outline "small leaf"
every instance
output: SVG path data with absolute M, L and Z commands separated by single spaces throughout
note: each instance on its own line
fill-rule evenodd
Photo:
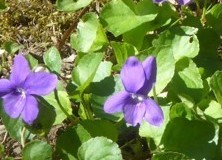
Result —
M 0 0 L 0 12 L 4 11 L 7 7 L 5 1 L 6 0 Z
M 5 112 L 3 108 L 2 101 L 0 101 L 1 104 L 0 109 L 0 115 L 2 119 L 3 124 L 4 124 L 6 129 L 11 137 L 16 139 L 16 140 L 20 142 L 21 140 L 21 133 L 22 129 L 24 126 L 24 125 L 21 118 L 15 119 L 10 118 Z
M 150 10 L 148 9 L 146 10 L 150 13 L 144 13 L 141 11 L 136 9 L 136 7 L 132 0 L 112 0 L 112 1 L 106 4 L 102 11 L 100 17 L 104 20 L 106 27 L 107 25 L 107 30 L 114 34 L 116 36 L 118 36 L 126 32 L 131 30 L 131 29 L 135 28 L 144 23 L 147 22 L 154 20 L 157 15 L 157 11 L 154 9 Z M 154 7 L 156 6 L 154 5 L 153 5 Z
M 221 123 L 222 115 L 222 110 L 221 105 L 217 102 L 213 100 L 209 103 L 208 109 L 207 107 L 204 111 L 204 114 L 211 117 L 217 121 L 217 122 Z
M 120 77 L 116 75 L 115 77 L 109 76 L 111 77 L 107 77 L 103 80 L 99 82 L 93 83 L 90 85 L 92 96 L 91 100 L 92 106 L 93 111 L 96 116 L 102 118 L 108 119 L 114 121 L 120 121 L 123 117 L 122 113 L 117 113 L 112 115 L 110 114 L 105 113 L 103 107 L 105 102 L 108 97 L 124 89 Z
M 220 36 L 211 28 L 206 28 L 202 29 L 199 29 L 198 34 L 197 34 L 199 42 L 200 50 L 198 55 L 194 60 L 198 67 L 200 67 L 204 68 L 204 75 L 205 77 L 209 77 L 213 75 L 217 70 L 222 70 L 222 67 L 220 58 L 218 58 L 218 49 L 220 45 L 221 39 L 220 41 Z M 208 38 L 205 38 L 206 37 Z M 209 43 L 210 42 L 212 43 Z M 210 66 L 212 67 L 209 67 Z
M 34 134 L 44 135 L 48 134 L 54 122 L 55 122 L 56 114 L 54 109 L 53 106 L 48 103 L 41 97 L 39 99 L 39 113 L 37 118 L 31 126 L 26 125 L 26 129 L 27 128 Z
M 79 90 L 83 91 L 92 81 L 101 62 L 104 55 L 104 53 L 91 53 L 84 55 L 79 61 L 77 66 L 73 69 L 72 74 L 72 79 L 75 84 L 79 87 L 80 87 Z
M 112 70 L 112 63 L 108 61 L 104 61 L 102 62 L 101 62 L 97 70 L 94 78 L 92 82 L 99 82 L 106 78 L 107 76 L 108 78 L 111 74 Z
M 184 57 L 193 58 L 198 55 L 199 49 L 199 44 L 196 34 L 198 30 L 197 28 L 183 26 L 181 27 L 173 28 L 164 32 L 160 34 L 159 38 L 153 41 L 153 45 L 156 47 L 159 46 L 168 46 L 172 49 L 175 60 L 178 60 Z
M 92 137 L 94 137 L 101 136 L 106 137 L 112 140 L 113 141 L 117 141 L 118 136 L 118 132 L 113 123 L 109 122 L 110 121 L 100 120 L 93 120 L 95 121 L 89 120 L 83 120 L 85 121 L 81 121 L 80 124 L 89 132 Z
M 147 33 L 153 31 L 158 28 L 162 27 L 170 23 L 171 21 L 171 17 L 176 16 L 177 12 L 175 12 L 174 8 L 168 3 L 164 3 L 160 6 L 157 7 L 151 0 L 144 0 L 139 2 L 138 1 L 137 9 L 144 13 L 153 9 L 157 10 L 158 14 L 153 21 L 146 22 L 139 26 L 123 34 L 123 38 L 125 42 L 129 43 L 135 46 L 138 50 L 142 47 L 145 36 L 147 36 Z
M 78 125 L 71 128 L 69 128 L 62 133 L 58 138 L 56 144 L 56 152 L 59 153 L 59 157 L 63 159 L 64 160 L 76 160 L 78 149 L 81 145 L 83 143 L 90 139 L 91 137 L 87 130 L 85 129 L 84 128 L 82 125 L 78 124 Z
M 52 158 L 52 147 L 48 144 L 46 142 L 40 141 L 33 141 L 29 143 L 25 145 L 25 146 L 22 152 L 22 159 L 25 160 L 51 160 Z
M 146 51 L 148 55 L 152 55 L 156 56 L 157 64 L 157 75 L 155 87 L 157 95 L 158 94 L 162 92 L 162 91 L 168 84 L 172 79 L 174 75 L 175 69 L 175 58 L 174 60 L 172 49 L 169 47 L 153 47 L 147 50 Z M 152 92 L 150 92 L 149 95 L 152 95 Z M 142 52 L 140 55 L 141 56 L 143 56 Z M 146 55 L 145 58 L 147 57 Z
M 222 82 L 222 71 L 219 71 L 215 72 L 215 74 L 211 77 L 210 82 L 210 86 L 214 93 L 216 97 L 218 102 L 221 104 L 222 104 L 222 84 L 221 86 Z
M 180 102 L 182 103 L 177 103 L 171 107 L 170 114 L 170 119 L 178 118 L 181 117 L 189 119 L 192 119 L 192 113 L 190 108 L 188 108 L 188 106 L 184 103 Z
M 3 47 L 9 54 L 13 54 L 19 50 L 20 49 L 24 47 L 21 45 L 17 45 L 19 44 L 9 41 L 8 41 L 4 43 L 3 46 Z
M 217 4 L 213 6 L 210 10 L 206 16 L 207 23 L 211 26 L 221 35 L 222 35 L 222 22 L 221 24 L 222 18 L 222 4 Z
M 118 65 L 122 66 L 125 62 L 126 60 L 129 56 L 133 56 L 138 52 L 134 46 L 126 43 L 118 42 L 111 42 L 111 45 L 114 51 L 114 52 Z
M 71 115 L 72 115 L 72 112 L 71 103 L 69 99 L 68 95 L 66 91 L 56 91 L 48 95 L 43 97 L 47 102 L 48 103 L 53 107 L 54 107 L 56 114 L 56 118 L 54 124 L 54 125 L 59 124 L 61 124 L 63 121 L 64 120 Z
M 57 9 L 61 11 L 72 12 L 73 12 L 77 10 L 87 6 L 88 5 L 93 1 L 91 0 L 57 0 L 56 3 Z
M 43 56 L 44 64 L 45 62 L 46 66 L 50 69 L 50 71 L 54 72 L 59 73 L 61 72 L 62 62 L 62 60 L 59 52 L 56 47 L 51 47 Z
M 201 78 L 201 76 L 198 69 L 196 65 L 192 60 L 187 58 L 184 58 L 180 60 L 176 63 L 176 69 L 180 77 L 184 82 L 187 88 L 203 88 L 203 82 Z
M 74 49 L 80 52 L 84 52 L 84 53 L 97 51 L 98 50 L 108 43 L 108 41 L 105 33 L 104 30 L 98 20 L 95 13 L 88 13 L 84 15 L 82 19 L 78 24 L 77 29 L 77 34 L 72 34 L 71 39 L 71 44 Z
M 110 160 L 122 160 L 121 152 L 117 144 L 114 142 L 104 137 L 95 137 L 97 138 L 93 138 L 82 144 L 78 151 L 78 159 L 80 160 L 84 160 L 88 159 L 93 160 L 99 160 L 103 159 Z
M 151 160 L 192 160 L 189 158 L 185 155 L 180 153 L 174 152 L 161 152 L 163 153 L 158 153 L 153 156 Z
M 32 69 L 38 66 L 38 60 L 34 58 L 31 54 L 27 54 L 29 55 L 26 55 L 26 59 L 28 60 L 29 64 Z

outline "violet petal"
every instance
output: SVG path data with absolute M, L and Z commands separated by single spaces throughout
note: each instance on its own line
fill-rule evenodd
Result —
M 130 94 L 128 92 L 124 91 L 117 93 L 113 95 L 107 99 L 104 105 L 104 111 L 107 113 L 111 113 L 122 112 L 123 110 L 123 106 L 128 102 L 130 98 Z
M 18 118 L 22 111 L 26 102 L 26 97 L 23 95 L 16 93 L 11 93 L 9 94 L 8 94 L 2 97 L 3 99 L 3 105 L 5 112 L 10 116 L 8 117 L 14 118 Z
M 17 55 L 14 59 L 14 63 L 12 69 L 12 71 L 10 77 L 10 81 L 14 83 L 14 84 L 18 86 L 22 84 L 31 71 L 28 63 L 24 56 L 21 54 Z
M 183 5 L 185 5 L 192 1 L 193 0 L 177 0 L 178 4 Z
M 146 106 L 146 110 L 144 118 L 146 121 L 152 125 L 156 126 L 160 126 L 163 122 L 164 118 L 162 109 L 159 106 L 154 100 L 150 99 L 146 99 L 144 102 Z
M 161 3 L 167 1 L 165 0 L 153 0 L 154 3 Z
M 150 56 L 144 60 L 142 64 L 143 66 L 146 78 L 145 82 L 143 86 L 139 91 L 138 93 L 145 95 L 147 95 L 150 91 L 154 85 L 156 81 L 157 68 L 156 59 L 155 57 L 151 56 Z
M 145 79 L 145 75 L 142 64 L 136 57 L 129 57 L 123 66 L 120 74 L 121 76 L 122 82 L 126 90 L 127 91 L 131 93 L 137 93 L 138 90 L 144 85 Z
M 1 97 L 11 92 L 14 88 L 14 86 L 9 80 L 5 79 L 1 79 L 0 82 L 0 97 Z
M 30 94 L 43 96 L 48 94 L 53 91 L 56 87 L 58 82 L 57 76 L 54 74 L 52 74 L 44 72 L 38 72 L 34 73 L 30 73 L 27 78 L 25 82 L 23 87 L 29 95 Z
M 136 126 L 137 124 L 141 124 L 142 121 L 145 113 L 146 106 L 142 103 L 134 103 L 130 102 L 124 106 L 123 109 L 124 117 L 127 123 L 133 125 L 131 126 Z
M 38 102 L 37 101 L 33 96 L 29 95 L 26 98 L 26 102 L 24 106 L 24 108 L 21 115 L 22 115 L 22 119 L 28 124 L 31 125 L 37 117 L 39 112 L 38 106 Z

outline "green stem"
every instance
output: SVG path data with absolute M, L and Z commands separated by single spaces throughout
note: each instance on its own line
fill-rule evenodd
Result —
M 89 101 L 89 95 L 87 94 L 82 93 L 81 96 L 82 103 L 85 113 L 87 117 L 87 119 L 93 120 L 94 119 L 93 115 Z
M 201 18 L 201 23 L 204 24 L 205 22 L 205 17 L 207 9 L 207 0 L 205 0 L 204 3 L 204 5 Z
M 153 89 L 153 93 L 154 99 L 158 104 L 158 97 L 157 99 L 156 89 L 154 85 Z
M 196 2 L 197 10 L 197 14 L 198 16 L 201 15 L 201 10 L 198 0 L 194 0 L 195 4 Z
M 21 133 L 21 143 L 23 149 L 25 145 L 25 133 L 26 129 L 27 128 L 23 127 Z
M 58 92 L 56 89 L 54 92 L 55 98 L 57 101 L 59 106 L 62 111 L 67 117 L 71 122 L 74 121 L 75 121 L 75 117 L 72 116 L 74 115 L 70 115 L 65 109 L 62 105 L 59 98 L 58 93 Z

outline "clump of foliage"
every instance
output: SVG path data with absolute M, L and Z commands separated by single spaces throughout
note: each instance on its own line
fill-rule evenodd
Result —
M 84 159 L 97 160 L 105 159 L 114 160 L 138 160 L 148 159 L 157 160 L 181 160 L 195 159 L 218 160 L 222 159 L 221 141 L 222 137 L 221 131 L 222 105 L 222 68 L 220 54 L 222 31 L 222 2 L 215 0 L 165 0 L 115 0 L 105 1 L 79 0 L 75 1 L 69 0 L 57 0 L 55 4 L 58 15 L 66 15 L 76 14 L 76 18 L 61 37 L 58 45 L 50 46 L 39 61 L 29 54 L 25 54 L 26 59 L 20 54 L 15 56 L 11 76 L 0 80 L 0 93 L 1 101 L 0 114 L 3 123 L 10 136 L 22 145 L 22 151 L 21 155 L 24 160 L 43 159 L 86 160 Z M 72 63 L 72 71 L 69 78 L 62 77 L 64 60 L 61 54 L 61 49 L 69 38 L 71 47 L 75 54 Z M 42 34 L 47 27 L 33 17 L 27 16 L 30 18 L 24 20 L 25 28 L 35 25 L 44 27 L 40 29 Z M 47 43 L 44 47 L 49 47 L 52 31 L 38 37 L 33 41 Z M 22 57 L 22 61 L 28 64 L 19 73 L 18 57 Z M 53 79 L 47 78 L 42 81 L 38 74 L 52 75 Z M 21 48 L 13 44 L 11 49 L 6 52 L 16 52 Z M 5 40 L 14 40 L 9 32 L 4 32 L 8 36 Z M 35 96 L 35 103 L 30 103 L 28 96 Z M 53 18 L 52 14 L 42 16 L 49 21 Z M 13 21 L 14 25 L 21 23 L 20 15 L 16 19 L 20 21 Z M 0 0 L 3 10 L 7 8 L 5 2 Z M 56 74 L 59 80 L 55 90 L 55 76 Z M 47 94 L 41 93 L 52 85 L 53 87 L 48 90 Z M 44 71 L 38 71 L 39 66 L 45 66 Z M 41 13 L 43 6 L 35 13 Z M 58 32 L 62 31 L 60 27 L 56 25 Z M 37 113 L 38 109 L 38 114 L 33 116 L 27 113 Z M 38 36 L 39 32 L 29 34 Z M 8 55 L 4 53 L 2 60 Z M 69 19 L 64 19 L 65 25 Z M 30 67 L 33 71 L 25 70 Z M 8 14 L 4 10 L 1 14 Z M 54 131 L 53 142 L 51 137 Z M 21 37 L 21 41 L 27 38 Z M 32 13 L 31 9 L 26 12 Z M 37 88 L 42 88 L 41 92 Z M 32 110 L 38 106 L 37 110 Z M 2 157 L 6 157 L 2 152 Z

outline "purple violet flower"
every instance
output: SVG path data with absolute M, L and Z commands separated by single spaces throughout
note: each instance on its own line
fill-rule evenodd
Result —
M 108 98 L 104 105 L 104 111 L 108 113 L 123 112 L 126 122 L 134 126 L 141 123 L 143 119 L 150 123 L 151 125 L 160 126 L 164 120 L 163 113 L 161 109 L 155 101 L 147 96 L 150 91 L 154 85 L 156 81 L 156 73 L 157 69 L 155 57 L 150 56 L 141 63 L 136 57 L 129 57 L 123 66 L 120 73 L 121 79 L 125 89 L 125 91 L 122 91 Z
M 193 0 L 176 0 L 179 5 L 185 5 L 191 2 Z
M 35 95 L 39 96 L 43 96 L 48 94 L 56 88 L 58 80 L 56 75 L 45 72 L 31 72 L 28 62 L 21 53 L 14 58 L 14 62 L 9 80 L 7 79 L 0 79 L 0 96 L 3 100 L 3 106 L 6 113 L 12 118 L 17 118 L 21 115 L 22 119 L 28 124 L 31 125 L 37 117 L 39 112 L 38 103 L 35 97 Z
M 191 2 L 192 0 L 176 0 L 176 1 L 179 5 L 185 5 Z M 162 3 L 164 2 L 167 1 L 167 0 L 153 0 L 154 3 Z M 169 1 L 169 0 L 168 0 Z

